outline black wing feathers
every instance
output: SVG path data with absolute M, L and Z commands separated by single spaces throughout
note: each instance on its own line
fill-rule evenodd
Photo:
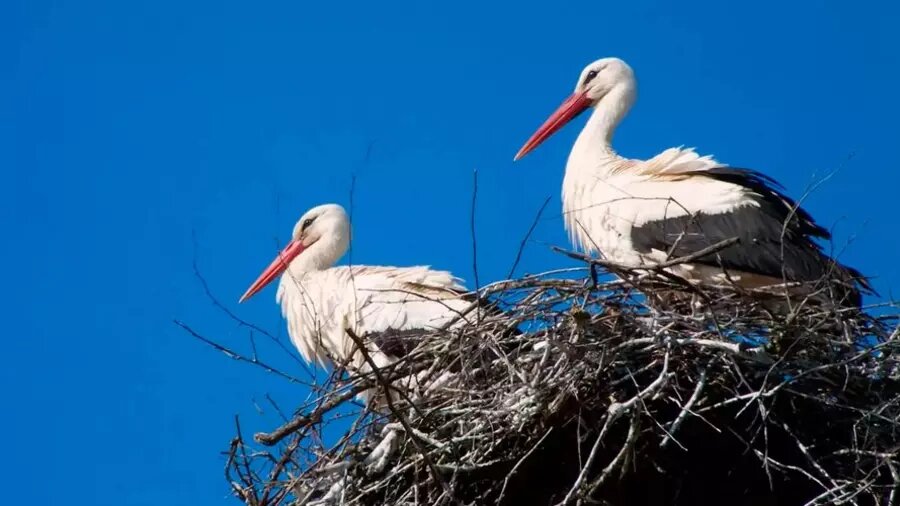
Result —
M 783 188 L 776 180 L 762 173 L 748 169 L 725 167 L 717 167 L 706 171 L 696 174 L 744 187 L 759 195 L 762 211 L 776 219 L 781 224 L 788 223 L 787 231 L 808 237 L 816 237 L 824 239 L 830 239 L 831 235 L 829 231 L 815 223 L 811 215 L 797 204 L 794 200 L 780 192 Z
M 829 231 L 815 223 L 811 215 L 790 198 L 779 191 L 781 187 L 776 181 L 756 171 L 727 167 L 718 167 L 714 169 L 687 173 L 690 177 L 706 177 L 740 186 L 750 191 L 758 206 L 745 205 L 723 213 L 709 214 L 699 213 L 695 215 L 651 221 L 632 229 L 633 246 L 641 253 L 649 253 L 652 249 L 669 252 L 671 258 L 684 256 L 727 239 L 738 237 L 739 243 L 733 246 L 699 259 L 697 263 L 721 267 L 727 270 L 747 272 L 792 281 L 814 281 L 822 279 L 837 279 L 850 286 L 856 285 L 869 292 L 870 287 L 864 277 L 854 269 L 840 265 L 826 255 L 814 240 L 831 238 Z

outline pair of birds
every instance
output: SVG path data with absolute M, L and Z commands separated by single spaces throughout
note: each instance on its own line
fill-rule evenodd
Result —
M 671 148 L 648 160 L 625 159 L 610 146 L 614 131 L 636 99 L 636 83 L 632 69 L 620 59 L 604 58 L 591 63 L 581 73 L 574 91 L 523 146 L 514 159 L 521 158 L 579 114 L 594 109 L 568 157 L 562 192 L 565 225 L 574 243 L 588 254 L 599 254 L 616 263 L 639 267 L 693 254 L 729 238 L 738 238 L 737 244 L 667 269 L 671 273 L 695 284 L 732 284 L 744 288 L 779 286 L 786 282 L 819 283 L 809 290 L 823 290 L 843 298 L 843 306 L 860 306 L 862 292 L 872 291 L 866 279 L 857 271 L 831 260 L 814 240 L 829 238 L 830 234 L 793 200 L 780 192 L 777 182 L 758 172 L 725 166 L 690 149 Z M 346 330 L 363 337 L 371 360 L 380 368 L 397 360 L 399 353 L 380 343 L 378 337 L 387 333 L 465 325 L 472 299 L 457 277 L 425 267 L 332 266 L 349 249 L 350 223 L 342 206 L 328 203 L 305 212 L 294 228 L 291 241 L 240 299 L 242 303 L 281 275 L 277 294 L 291 339 L 306 361 L 324 364 L 338 362 L 366 372 L 369 366 Z

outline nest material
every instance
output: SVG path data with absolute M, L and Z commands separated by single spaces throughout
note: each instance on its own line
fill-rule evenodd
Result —
M 417 336 L 415 351 L 389 370 L 350 380 L 338 368 L 314 400 L 300 408 L 293 419 L 273 432 L 256 434 L 254 443 L 236 436 L 227 455 L 226 475 L 236 496 L 248 505 L 303 504 L 470 504 L 751 505 L 900 504 L 900 341 L 895 320 L 803 301 L 784 302 L 784 312 L 771 313 L 771 304 L 727 290 L 705 291 L 702 305 L 665 296 L 673 288 L 657 280 L 617 281 L 595 286 L 581 281 L 534 276 L 490 286 L 481 293 L 505 310 L 463 328 Z M 366 407 L 354 403 L 355 393 L 371 387 L 392 392 Z M 401 389 L 390 386 L 415 373 L 417 388 Z M 338 418 L 343 421 L 339 437 L 331 427 Z

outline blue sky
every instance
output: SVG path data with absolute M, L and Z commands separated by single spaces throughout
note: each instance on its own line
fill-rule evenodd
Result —
M 624 155 L 644 158 L 671 146 L 690 145 L 731 164 L 758 169 L 776 177 L 797 197 L 812 183 L 840 168 L 805 201 L 818 221 L 834 228 L 843 260 L 874 276 L 884 296 L 900 283 L 897 213 L 900 64 L 900 7 L 891 2 L 578 2 L 551 6 L 550 2 L 233 2 L 10 1 L 0 5 L 0 222 L 4 239 L 4 351 L 0 371 L 3 405 L 5 501 L 39 504 L 228 504 L 220 454 L 232 435 L 232 415 L 240 414 L 249 433 L 275 424 L 268 407 L 261 416 L 253 404 L 268 393 L 288 407 L 305 390 L 213 352 L 172 326 L 172 318 L 184 319 L 205 334 L 244 351 L 248 337 L 206 299 L 191 269 L 194 253 L 214 293 L 242 317 L 283 333 L 272 288 L 239 308 L 234 302 L 270 259 L 302 210 L 330 200 L 348 205 L 351 176 L 356 175 L 354 263 L 437 266 L 473 282 L 469 216 L 473 169 L 479 169 L 478 262 L 481 282 L 504 277 L 535 212 L 547 196 L 554 198 L 524 255 L 520 270 L 534 272 L 573 264 L 548 251 L 547 244 L 565 245 L 558 194 L 566 155 L 582 121 L 573 124 L 515 166 L 512 155 L 572 87 L 582 66 L 600 56 L 620 56 L 634 66 L 639 80 L 639 100 L 615 140 Z

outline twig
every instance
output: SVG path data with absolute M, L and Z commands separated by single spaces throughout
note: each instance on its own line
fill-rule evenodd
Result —
M 562 501 L 557 504 L 563 506 L 571 503 L 580 489 L 582 484 L 585 480 L 589 470 L 597 456 L 603 440 L 603 435 L 602 433 L 597 436 L 586 461 L 582 466 L 580 471 L 575 481 Z
M 288 436 L 303 428 L 319 423 L 324 415 L 352 398 L 365 388 L 359 387 L 348 389 L 337 395 L 332 396 L 326 401 L 319 406 L 311 414 L 301 414 L 296 416 L 292 419 L 269 433 L 259 432 L 254 435 L 254 440 L 259 443 L 269 446 L 275 445 Z
M 640 425 L 640 415 L 634 412 L 631 417 L 631 422 L 626 440 L 615 457 L 603 470 L 598 478 L 587 487 L 587 495 L 590 496 L 593 492 L 603 484 L 610 475 L 612 471 L 616 469 L 620 464 L 629 451 L 632 451 L 636 442 L 638 434 L 638 428 Z
M 239 361 L 245 362 L 262 368 L 266 371 L 277 375 L 293 383 L 308 385 L 308 383 L 281 371 L 256 358 L 249 358 L 199 334 L 186 324 L 178 320 L 173 320 L 174 324 L 180 327 L 195 338 L 223 353 L 230 358 Z
M 235 314 L 223 304 L 219 300 L 213 293 L 201 271 L 198 264 L 196 237 L 195 233 L 192 229 L 192 238 L 193 250 L 192 267 L 194 275 L 199 282 L 207 298 L 211 301 L 214 306 L 240 325 L 265 336 L 273 342 L 308 374 L 312 377 L 312 372 L 304 362 L 276 336 L 270 333 L 264 329 L 239 317 Z
M 477 249 L 476 224 L 476 211 L 478 184 L 478 173 L 476 168 L 473 172 L 473 184 L 471 201 L 470 224 L 472 248 L 473 273 L 476 293 L 480 291 L 480 284 L 478 272 Z
M 511 279 L 522 257 L 525 248 L 529 239 L 536 228 L 544 211 L 552 198 L 548 196 L 539 209 L 526 234 L 523 238 L 520 244 L 514 261 L 506 277 L 507 279 Z
M 241 455 L 239 465 L 243 465 L 244 469 L 244 480 L 247 486 L 242 492 L 243 499 L 252 506 L 257 506 L 259 502 L 255 486 L 254 474 L 250 467 L 250 461 L 247 455 L 245 446 L 243 443 L 243 438 L 239 418 L 236 414 L 234 420 L 237 436 L 239 443 L 237 448 Z
M 669 429 L 669 433 L 665 435 L 660 445 L 661 448 L 664 448 L 677 432 L 683 422 L 690 413 L 691 410 L 700 398 L 701 393 L 705 387 L 706 383 L 707 368 L 703 367 L 694 390 L 688 401 L 683 406 L 680 412 Z
M 665 261 L 660 263 L 635 266 L 618 263 L 599 259 L 553 246 L 553 250 L 575 259 L 598 265 L 604 267 L 622 271 L 630 272 L 638 270 L 647 270 L 660 271 L 666 268 L 691 262 L 708 255 L 722 250 L 739 242 L 738 236 L 724 240 L 685 256 Z
M 552 432 L 555 429 L 551 426 L 538 441 L 522 456 L 505 476 L 502 487 L 497 500 L 497 504 L 501 504 L 504 497 L 510 479 L 516 474 L 520 467 L 540 446 L 544 441 Z

